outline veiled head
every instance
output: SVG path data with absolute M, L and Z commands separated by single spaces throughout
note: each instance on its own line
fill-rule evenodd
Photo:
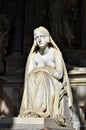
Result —
M 38 50 L 39 48 L 36 42 L 35 37 L 38 32 L 42 33 L 43 35 L 49 37 L 49 46 L 53 46 L 51 47 L 58 49 L 56 50 L 61 51 L 59 49 L 53 40 L 49 32 L 45 27 L 41 26 L 35 29 L 34 30 L 33 34 L 34 32 L 34 40 L 33 45 L 31 49 L 30 53 L 34 53 L 33 52 Z
M 36 45 L 37 43 L 37 46 L 41 49 L 45 49 L 48 45 L 49 47 L 50 39 L 50 38 L 48 30 L 41 26 L 41 27 L 38 28 L 34 30 L 34 41 Z
M 41 26 L 37 28 L 34 30 L 34 35 L 38 32 L 42 33 L 44 35 L 49 36 L 50 35 L 48 31 L 45 27 Z

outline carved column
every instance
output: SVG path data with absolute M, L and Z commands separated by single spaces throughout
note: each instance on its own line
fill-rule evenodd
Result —
M 81 3 L 81 47 L 82 49 L 86 49 L 86 0 L 82 0 Z
M 23 42 L 24 34 L 23 36 L 24 32 L 24 0 L 17 0 L 16 5 L 15 20 L 13 26 L 13 31 L 12 46 L 12 51 L 15 51 L 22 52 L 23 48 Z
M 18 70 L 22 68 L 23 66 L 24 68 L 24 58 L 22 54 L 23 50 L 23 46 L 24 34 L 24 8 L 25 10 L 24 4 L 25 6 L 24 2 L 26 1 L 22 0 L 17 0 L 16 3 L 15 11 L 15 15 L 13 24 L 12 31 L 11 35 L 12 35 L 11 45 L 10 49 L 11 47 L 11 52 L 12 54 L 7 57 L 6 58 L 6 73 L 8 74 L 13 73 L 13 72 Z M 11 63 L 11 67 L 10 65 Z
M 16 108 L 16 114 L 18 114 L 21 102 L 23 89 L 23 82 L 24 78 L 23 77 L 25 65 L 25 58 L 23 54 L 23 47 L 24 31 L 24 17 L 25 11 L 24 13 L 25 6 L 24 8 L 25 3 L 24 5 L 25 0 L 17 0 L 15 4 L 15 11 L 14 11 L 15 13 L 13 21 L 13 25 L 11 35 L 12 35 L 10 45 L 11 43 L 10 49 L 11 55 L 9 55 L 5 58 L 6 62 L 6 71 L 4 76 L 6 80 L 6 83 L 3 84 L 3 87 L 5 91 L 11 100 L 14 104 Z
M 25 18 L 24 31 L 24 46 L 23 51 L 25 55 L 29 55 L 28 54 L 31 48 L 33 40 L 33 33 L 35 18 L 34 4 L 34 0 L 28 0 L 30 1 L 26 0 L 25 1 Z

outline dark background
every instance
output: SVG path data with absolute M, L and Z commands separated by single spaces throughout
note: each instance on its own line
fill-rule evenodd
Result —
M 15 67 L 14 63 L 15 65 L 13 58 L 17 57 L 16 64 L 20 61 L 20 68 L 24 67 L 26 62 L 27 56 L 33 43 L 33 30 L 37 27 L 42 26 L 46 27 L 49 31 L 54 40 L 62 52 L 66 63 L 75 66 L 81 67 L 85 67 L 86 65 L 86 15 L 86 0 L 0 0 L 0 14 L 1 16 L 5 15 L 9 22 L 7 26 L 6 30 L 10 30 L 8 32 L 8 43 L 6 48 L 6 52 L 4 56 L 5 60 L 5 74 L 7 70 L 8 73 L 9 71 L 10 65 L 9 60 L 13 65 L 14 70 L 18 70 L 19 69 L 17 65 Z M 2 27 L 2 23 L 0 26 Z
M 75 70 L 73 71 L 74 73 L 69 74 L 70 80 L 77 79 L 74 81 L 74 85 L 77 86 L 83 85 L 86 86 L 86 79 L 85 81 L 86 73 L 86 21 L 86 0 L 0 0 L 0 80 L 0 84 L 9 96 L 16 108 L 16 113 L 17 115 L 19 111 L 22 98 L 24 83 L 24 76 L 26 61 L 30 50 L 33 43 L 33 30 L 38 27 L 42 26 L 46 27 L 49 31 L 52 37 L 61 51 L 67 67 L 69 73 L 69 70 Z M 86 119 L 86 110 L 85 112 L 85 121 Z M 73 85 L 72 81 L 70 85 Z

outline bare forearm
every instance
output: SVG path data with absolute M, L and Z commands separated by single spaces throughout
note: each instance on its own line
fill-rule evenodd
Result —
M 52 76 L 58 80 L 60 80 L 62 77 L 63 73 L 61 72 L 54 72 L 53 71 Z

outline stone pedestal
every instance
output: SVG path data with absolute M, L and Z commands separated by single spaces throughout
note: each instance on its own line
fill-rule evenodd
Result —
M 54 118 L 22 118 L 16 117 L 18 118 L 15 117 L 13 118 L 1 118 L 0 121 L 0 128 L 2 128 L 4 130 L 5 129 L 20 130 L 76 130 L 74 128 L 70 127 L 61 127 L 56 124 L 58 123 L 56 123 Z
M 15 75 L 4 75 L 1 77 L 0 78 L 0 83 L 3 89 L 8 96 L 11 101 L 15 107 L 16 108 L 15 111 L 16 109 L 15 113 L 18 114 L 19 112 L 20 107 L 23 93 L 23 89 L 24 85 L 23 86 L 24 82 L 24 76 L 22 75 L 17 75 L 19 74 Z M 14 115 L 12 116 L 17 116 L 15 115 Z

